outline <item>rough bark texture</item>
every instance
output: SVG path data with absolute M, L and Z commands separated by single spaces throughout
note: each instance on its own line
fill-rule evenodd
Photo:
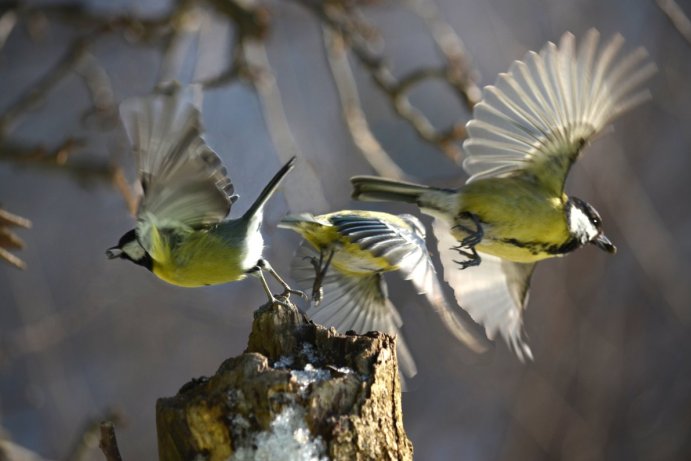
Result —
M 269 304 L 256 311 L 246 353 L 225 361 L 214 376 L 185 384 L 175 397 L 158 399 L 156 410 L 160 461 L 204 459 L 214 461 L 225 460 L 265 441 L 267 437 L 259 435 L 270 433 L 278 415 L 287 408 L 295 409 L 308 428 L 310 442 L 316 441 L 322 456 L 335 460 L 412 460 L 412 446 L 403 429 L 400 392 L 394 339 L 384 334 L 342 335 L 309 322 L 297 310 L 276 304 Z M 286 453 L 281 459 L 291 459 L 290 454 Z

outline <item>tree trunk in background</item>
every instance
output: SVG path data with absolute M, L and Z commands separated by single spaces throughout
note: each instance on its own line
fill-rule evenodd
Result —
M 160 461 L 203 459 L 211 461 L 264 459 L 297 460 L 412 460 L 413 448 L 403 429 L 401 399 L 394 339 L 384 334 L 340 335 L 308 321 L 297 310 L 276 304 L 269 304 L 256 311 L 246 353 L 225 361 L 213 377 L 188 382 L 175 397 L 158 399 L 156 410 Z

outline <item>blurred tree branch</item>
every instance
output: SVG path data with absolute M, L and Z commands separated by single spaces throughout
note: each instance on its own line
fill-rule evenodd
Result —
M 0 139 L 4 139 L 18 121 L 18 119 L 32 109 L 40 102 L 44 100 L 46 95 L 52 90 L 68 75 L 77 67 L 81 59 L 86 53 L 88 45 L 96 38 L 96 34 L 77 38 L 68 48 L 58 63 L 53 67 L 36 83 L 19 97 L 0 117 Z
M 89 459 L 89 455 L 97 446 L 101 448 L 108 461 L 122 459 L 113 457 L 115 453 L 119 453 L 114 431 L 114 425 L 119 425 L 123 424 L 123 418 L 119 411 L 115 410 L 106 410 L 100 417 L 90 418 L 83 426 L 75 442 L 64 459 L 72 461 L 83 461 Z
M 99 445 L 107 461 L 122 461 L 122 460 L 117 443 L 113 422 L 109 421 L 100 422 L 100 440 Z
M 117 103 L 108 75 L 94 55 L 88 52 L 99 39 L 108 34 L 118 33 L 131 42 L 161 47 L 165 59 L 171 57 L 177 38 L 182 34 L 198 6 L 209 5 L 229 19 L 234 24 L 235 38 L 234 52 L 229 69 L 215 78 L 205 82 L 207 86 L 218 86 L 242 77 L 253 78 L 254 73 L 247 64 L 242 48 L 248 39 L 261 40 L 268 34 L 268 10 L 262 6 L 254 6 L 230 0 L 177 0 L 169 12 L 156 18 L 142 18 L 135 15 L 103 15 L 93 12 L 83 3 L 67 3 L 52 5 L 30 5 L 22 1 L 11 1 L 0 6 L 0 50 L 18 23 L 24 21 L 34 37 L 38 37 L 51 20 L 73 26 L 80 34 L 67 47 L 60 60 L 19 96 L 0 116 L 0 159 L 14 163 L 61 169 L 75 176 L 80 180 L 102 180 L 112 183 L 121 194 L 131 212 L 135 213 L 137 199 L 126 180 L 122 169 L 119 165 L 84 162 L 66 162 L 73 152 L 82 145 L 81 141 L 69 138 L 54 150 L 48 150 L 43 146 L 28 146 L 9 141 L 8 137 L 21 119 L 42 102 L 66 78 L 75 73 L 81 77 L 91 97 L 92 107 L 84 113 L 81 120 L 83 124 L 94 123 L 97 128 L 110 129 L 117 125 Z
M 322 27 L 327 58 L 329 63 L 332 75 L 337 89 L 345 120 L 354 142 L 371 166 L 380 176 L 405 180 L 406 175 L 385 150 L 371 130 L 361 104 L 358 89 L 347 56 L 343 38 L 341 34 L 328 27 Z
M 266 125 L 277 153 L 283 163 L 294 155 L 299 154 L 299 148 L 294 138 L 288 122 L 288 118 L 284 109 L 280 91 L 267 54 L 264 44 L 260 42 L 252 42 L 245 45 L 244 52 L 248 60 L 254 68 L 262 70 L 261 74 L 252 81 L 259 96 Z M 294 211 L 305 210 L 328 210 L 328 205 L 320 180 L 311 164 L 305 162 L 298 171 L 293 172 L 294 180 L 283 186 L 286 191 L 285 195 L 290 209 Z
M 0 7 L 0 48 L 18 23 L 25 22 L 34 37 L 38 37 L 49 22 L 54 21 L 73 26 L 80 34 L 67 47 L 60 60 L 14 101 L 0 117 L 0 156 L 12 162 L 63 168 L 81 178 L 95 178 L 111 182 L 122 195 L 130 211 L 136 210 L 136 199 L 119 166 L 111 165 L 66 162 L 67 157 L 77 146 L 69 139 L 54 152 L 48 152 L 41 146 L 19 146 L 8 142 L 7 137 L 24 116 L 43 101 L 65 78 L 74 73 L 80 76 L 90 95 L 92 106 L 82 116 L 82 123 L 105 129 L 116 127 L 117 103 L 108 75 L 90 49 L 104 35 L 116 33 L 133 43 L 159 47 L 163 56 L 160 79 L 174 78 L 179 64 L 181 38 L 193 27 L 199 28 L 199 10 L 207 6 L 229 20 L 233 33 L 232 49 L 226 69 L 202 82 L 206 87 L 215 87 L 246 79 L 254 85 L 262 101 L 268 128 L 280 157 L 298 150 L 287 123 L 280 96 L 268 59 L 261 59 L 264 39 L 269 35 L 270 19 L 268 7 L 257 3 L 231 0 L 177 0 L 166 13 L 153 18 L 141 18 L 134 14 L 101 14 L 80 3 L 33 5 L 14 0 Z M 369 128 L 357 94 L 357 89 L 345 51 L 349 50 L 389 100 L 396 113 L 412 127 L 422 139 L 436 146 L 457 162 L 460 158 L 460 149 L 457 142 L 465 136 L 463 120 L 445 129 L 436 129 L 426 116 L 409 101 L 410 92 L 423 82 L 434 79 L 446 82 L 469 111 L 479 98 L 480 92 L 474 81 L 475 74 L 461 40 L 442 19 L 434 3 L 429 0 L 407 0 L 406 5 L 425 22 L 444 60 L 440 66 L 416 69 L 398 79 L 387 65 L 384 56 L 373 50 L 378 31 L 363 18 L 361 2 L 296 0 L 317 17 L 332 34 L 327 52 L 344 110 L 346 122 L 356 144 L 377 171 L 388 176 L 402 177 L 402 172 L 385 152 Z M 307 174 L 310 185 L 320 189 L 319 180 Z M 315 204 L 314 209 L 324 208 L 326 203 Z M 247 53 L 252 54 L 257 63 L 251 63 Z M 337 40 L 342 51 L 337 52 L 334 47 Z
M 387 64 L 385 57 L 373 50 L 372 41 L 377 35 L 373 27 L 365 22 L 356 2 L 341 0 L 320 1 L 316 0 L 295 0 L 315 15 L 321 23 L 339 35 L 359 64 L 363 66 L 379 89 L 386 94 L 397 115 L 410 124 L 420 138 L 438 148 L 454 161 L 458 162 L 462 155 L 457 143 L 465 137 L 465 121 L 456 122 L 446 129 L 436 129 L 426 116 L 410 102 L 409 95 L 414 87 L 429 79 L 438 79 L 450 85 L 470 112 L 480 97 L 480 91 L 473 79 L 475 75 L 461 41 L 452 28 L 442 21 L 433 3 L 421 0 L 417 0 L 409 2 L 414 12 L 422 17 L 430 29 L 438 48 L 447 62 L 438 67 L 417 69 L 397 79 Z

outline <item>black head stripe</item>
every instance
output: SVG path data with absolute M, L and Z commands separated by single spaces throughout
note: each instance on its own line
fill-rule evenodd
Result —
M 124 234 L 120 239 L 118 243 L 118 247 L 121 249 L 127 244 L 133 241 L 137 240 L 136 231 L 133 229 Z
M 596 227 L 600 228 L 602 224 L 601 218 L 597 210 L 588 203 L 576 197 L 570 197 L 569 200 L 576 207 L 581 210 Z
M 128 260 L 136 264 L 144 267 L 151 271 L 153 268 L 153 260 L 147 251 L 142 247 L 137 238 L 135 230 L 134 229 L 125 233 L 120 239 L 117 246 L 108 250 L 107 254 L 111 259 L 117 257 Z

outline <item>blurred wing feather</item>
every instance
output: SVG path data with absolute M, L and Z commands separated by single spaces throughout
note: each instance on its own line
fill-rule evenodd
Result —
M 454 252 L 450 249 L 458 244 L 450 233 L 450 225 L 437 218 L 432 226 L 438 242 L 438 248 L 444 272 L 444 278 L 452 287 L 459 305 L 477 322 L 484 327 L 488 338 L 494 339 L 498 331 L 520 360 L 532 359 L 532 353 L 524 338 L 522 319 L 527 301 L 530 278 L 534 268 L 534 264 L 513 263 L 494 256 L 480 253 L 482 260 L 480 265 L 461 270 L 458 264 L 454 262 Z
M 463 165 L 470 177 L 469 182 L 484 178 L 524 173 L 534 176 L 552 193 L 561 194 L 568 171 L 584 145 L 616 117 L 648 98 L 650 93 L 639 88 L 655 71 L 655 66 L 648 61 L 646 51 L 640 48 L 620 59 L 619 52 L 623 43 L 622 36 L 616 35 L 596 57 L 599 38 L 597 31 L 591 29 L 576 52 L 574 35 L 565 33 L 559 47 L 549 42 L 539 53 L 529 52 L 522 61 L 515 61 L 507 73 L 500 74 L 495 85 L 484 88 L 482 101 L 475 106 L 473 118 L 467 125 L 468 138 L 463 144 L 466 156 Z
M 328 327 L 333 327 L 342 333 L 352 330 L 361 335 L 370 331 L 378 331 L 397 336 L 397 352 L 399 363 L 405 376 L 412 377 L 418 372 L 411 353 L 400 331 L 402 320 L 397 310 L 388 299 L 386 284 L 381 274 L 373 272 L 362 276 L 341 273 L 331 267 L 323 281 L 324 297 L 319 305 L 313 305 L 305 312 L 313 321 Z M 291 274 L 301 288 L 307 290 L 311 290 L 315 275 L 314 269 L 308 259 L 319 256 L 318 252 L 303 240 L 291 264 Z
M 428 251 L 424 236 L 412 231 L 406 235 L 408 241 L 414 243 L 414 249 L 407 254 L 399 263 L 399 269 L 405 279 L 411 281 L 419 294 L 424 294 L 428 301 L 447 329 L 457 339 L 476 352 L 484 352 L 487 348 L 476 336 L 472 331 L 473 327 L 455 312 L 453 307 L 448 303 L 431 257 Z
M 172 229 L 192 229 L 221 222 L 227 215 L 233 202 L 237 199 L 225 168 L 217 154 L 207 145 L 202 136 L 200 105 L 201 101 L 201 89 L 197 84 L 182 88 L 175 86 L 167 93 L 157 93 L 124 101 L 120 107 L 121 117 L 135 154 L 138 174 L 144 193 L 137 215 L 137 231 L 142 244 L 149 250 L 151 226 Z
M 341 215 L 331 218 L 332 224 L 336 226 L 340 234 L 348 237 L 351 242 L 357 244 L 363 249 L 368 250 L 375 256 L 385 258 L 391 266 L 396 266 L 406 280 L 411 280 L 419 294 L 424 294 L 448 330 L 460 341 L 476 352 L 481 352 L 486 349 L 473 334 L 471 329 L 453 310 L 447 302 L 426 245 L 423 225 L 414 217 L 409 215 L 405 218 L 391 215 L 391 221 L 357 215 Z
M 412 252 L 416 251 L 416 244 L 410 240 L 405 230 L 400 226 L 396 226 L 379 219 L 352 214 L 344 215 L 337 215 L 330 218 L 331 224 L 336 227 L 340 235 L 346 237 L 353 243 L 358 245 L 361 249 L 369 251 L 373 256 L 385 258 L 391 265 L 397 266 Z

